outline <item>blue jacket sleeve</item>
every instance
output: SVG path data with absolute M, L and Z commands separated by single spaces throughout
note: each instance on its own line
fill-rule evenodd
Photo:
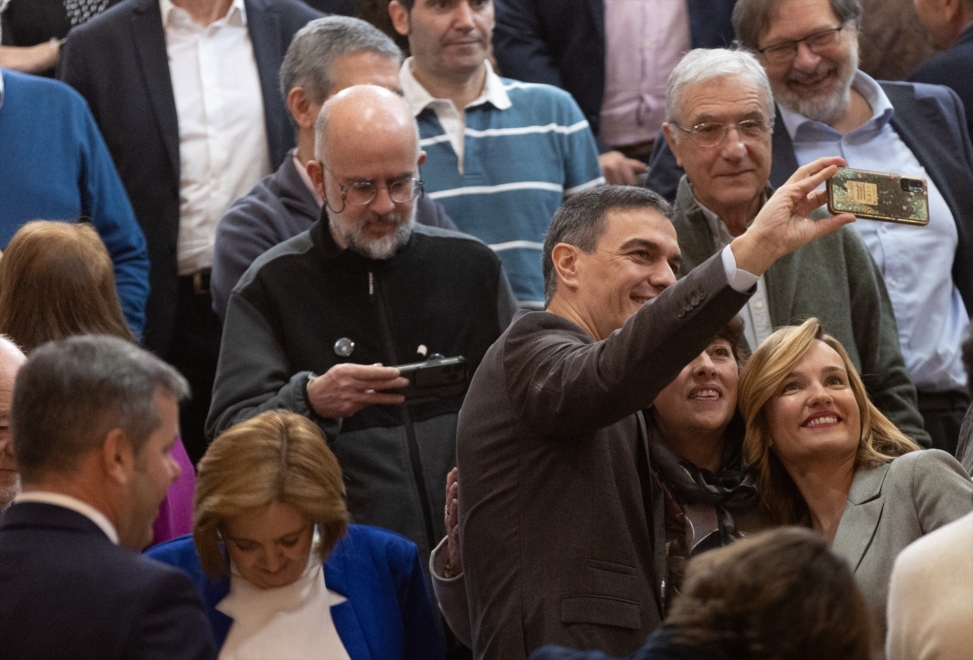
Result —
M 82 205 L 85 214 L 99 234 L 111 257 L 114 265 L 116 284 L 124 315 L 135 336 L 140 338 L 145 321 L 145 306 L 149 291 L 149 263 L 145 239 L 106 145 L 86 105 L 80 125 L 82 169 L 82 179 L 79 183 L 82 194 Z
M 412 542 L 389 545 L 389 562 L 397 568 L 392 573 L 398 599 L 403 625 L 403 660 L 433 660 L 445 657 L 443 647 L 436 619 L 422 569 L 417 547 Z

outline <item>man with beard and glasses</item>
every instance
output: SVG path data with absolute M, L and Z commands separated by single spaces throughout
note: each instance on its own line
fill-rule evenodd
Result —
M 422 189 L 417 167 L 426 159 L 419 146 L 416 124 L 404 100 L 384 88 L 364 84 L 343 90 L 325 103 L 317 120 L 314 158 L 308 172 L 324 202 L 321 219 L 307 231 L 272 248 L 256 260 L 230 294 L 207 434 L 212 437 L 235 423 L 269 409 L 285 408 L 304 415 L 320 425 L 341 465 L 346 481 L 349 511 L 356 522 L 390 528 L 417 543 L 427 561 L 431 549 L 443 534 L 444 482 L 455 461 L 456 422 L 463 395 L 407 406 L 395 390 L 408 384 L 393 365 L 419 362 L 435 354 L 466 357 L 470 375 L 511 319 L 516 306 L 498 256 L 474 237 L 414 223 L 415 201 Z
M 854 224 L 884 276 L 899 332 L 903 358 L 918 392 L 918 405 L 934 447 L 954 453 L 963 416 L 969 404 L 960 346 L 967 333 L 973 302 L 973 189 L 973 153 L 960 100 L 953 91 L 941 86 L 898 82 L 877 82 L 858 69 L 858 28 L 862 12 L 859 0 L 738 0 L 732 19 L 740 45 L 754 53 L 766 70 L 777 104 L 770 183 L 778 187 L 797 167 L 823 156 L 842 156 L 850 167 L 921 177 L 928 181 L 930 225 L 921 228 L 867 220 Z M 678 171 L 670 150 L 654 154 L 649 186 L 664 194 L 675 191 L 667 183 Z

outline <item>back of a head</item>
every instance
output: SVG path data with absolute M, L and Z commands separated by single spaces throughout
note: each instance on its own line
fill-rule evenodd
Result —
M 24 225 L 14 236 L 0 259 L 0 334 L 6 335 L 27 353 L 45 342 L 79 334 L 106 334 L 134 341 L 123 315 L 116 287 L 111 257 L 94 228 L 88 223 L 73 224 L 49 221 L 36 221 Z
M 714 656 L 730 660 L 870 660 L 875 643 L 868 609 L 846 562 L 831 552 L 826 541 L 814 531 L 798 527 L 784 527 L 752 536 L 726 547 L 705 553 L 690 562 L 682 592 L 675 602 L 665 625 L 677 643 L 714 652 Z
M 313 103 L 322 104 L 332 93 L 332 65 L 342 56 L 364 52 L 372 53 L 393 59 L 399 64 L 402 59 L 402 53 L 396 44 L 385 34 L 369 23 L 356 18 L 333 15 L 311 21 L 295 34 L 282 63 L 279 76 L 282 96 L 286 98 L 293 87 L 302 87 Z
M 19 471 L 24 484 L 38 483 L 53 475 L 72 475 L 83 455 L 98 448 L 112 429 L 123 429 L 136 455 L 161 422 L 155 396 L 161 392 L 179 401 L 188 397 L 189 389 L 185 379 L 166 363 L 130 342 L 115 337 L 84 335 L 45 344 L 34 350 L 17 375 L 10 418 L 11 433 Z

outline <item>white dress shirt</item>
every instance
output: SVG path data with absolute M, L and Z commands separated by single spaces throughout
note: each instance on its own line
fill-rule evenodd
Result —
M 332 619 L 330 608 L 348 599 L 326 588 L 322 563 L 316 551 L 312 550 L 305 570 L 294 583 L 282 587 L 263 589 L 255 586 L 242 577 L 231 563 L 231 581 L 229 594 L 217 604 L 216 609 L 234 620 L 219 655 L 220 660 L 350 660 Z
M 61 507 L 72 510 L 89 519 L 101 529 L 112 543 L 119 545 L 119 536 L 114 526 L 104 514 L 89 504 L 71 496 L 65 494 L 47 491 L 28 491 L 15 496 L 14 503 L 22 503 L 27 502 L 47 504 Z
M 929 392 L 965 390 L 966 375 L 962 360 L 961 346 L 968 333 L 969 318 L 959 292 L 951 278 L 958 238 L 956 222 L 949 207 L 934 182 L 891 124 L 895 111 L 884 91 L 872 78 L 859 71 L 853 81 L 853 88 L 863 96 L 874 113 L 864 125 L 843 135 L 826 125 L 781 108 L 784 127 L 791 137 L 798 163 L 803 166 L 822 156 L 842 156 L 849 167 L 921 177 L 928 181 L 930 223 L 923 227 L 860 219 L 851 226 L 858 231 L 883 275 L 898 328 L 902 354 L 907 368 L 918 390 Z
M 248 193 L 257 181 L 271 170 L 260 79 L 248 30 L 243 0 L 235 0 L 224 17 L 207 26 L 196 24 L 187 11 L 172 4 L 171 0 L 159 0 L 178 121 L 180 166 L 180 220 L 177 248 L 178 273 L 184 276 L 212 266 L 215 232 L 219 220 L 232 202 Z

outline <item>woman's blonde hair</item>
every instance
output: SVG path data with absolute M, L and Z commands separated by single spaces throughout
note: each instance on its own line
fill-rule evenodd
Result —
M 220 528 L 227 519 L 250 510 L 277 503 L 290 505 L 319 527 L 321 534 L 319 550 L 324 561 L 339 538 L 345 534 L 349 518 L 344 497 L 345 490 L 338 461 L 327 446 L 325 436 L 313 422 L 295 413 L 273 410 L 234 425 L 214 440 L 199 464 L 194 503 L 194 542 L 204 571 L 214 577 L 228 574 L 227 561 L 220 546 Z
M 79 334 L 106 334 L 135 342 L 134 338 L 124 318 L 116 288 L 113 263 L 107 250 L 94 228 L 88 223 L 80 222 L 75 224 L 52 221 L 35 221 L 26 224 L 16 232 L 0 260 L 0 333 L 6 335 L 28 353 L 41 344 Z
M 809 514 L 806 504 L 778 457 L 771 449 L 771 439 L 765 407 L 777 395 L 783 382 L 818 339 L 835 350 L 841 358 L 859 409 L 862 428 L 854 468 L 886 463 L 901 455 L 920 448 L 903 434 L 871 403 L 864 385 L 842 344 L 824 332 L 818 319 L 810 318 L 801 325 L 781 328 L 765 340 L 748 360 L 740 378 L 738 403 L 745 422 L 744 459 L 755 473 L 762 506 L 776 524 L 809 524 Z

